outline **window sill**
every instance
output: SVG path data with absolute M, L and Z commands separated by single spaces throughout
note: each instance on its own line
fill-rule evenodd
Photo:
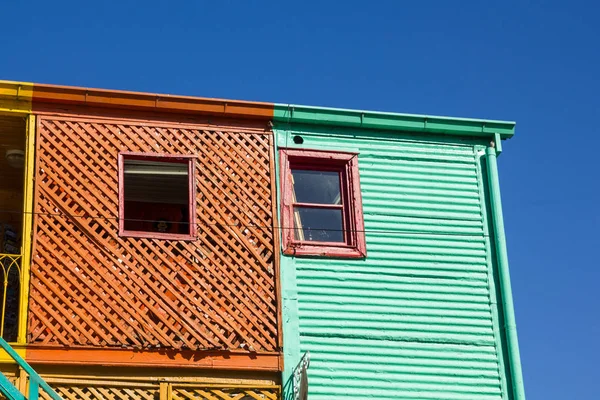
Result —
M 330 246 L 304 245 L 298 246 L 290 246 L 284 249 L 283 254 L 288 256 L 303 257 L 315 257 L 338 258 L 346 258 L 359 259 L 366 258 L 366 250 L 360 249 L 358 247 L 344 246 Z

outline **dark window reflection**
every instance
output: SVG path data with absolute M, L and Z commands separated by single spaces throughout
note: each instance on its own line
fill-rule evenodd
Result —
M 328 204 L 341 204 L 340 185 L 340 176 L 339 172 L 333 171 L 316 171 L 296 169 L 292 169 L 292 175 L 294 184 L 295 202 L 305 203 Z
M 299 207 L 294 207 L 294 214 L 295 239 L 301 241 L 334 242 L 344 242 L 344 238 L 342 220 L 342 209 L 330 209 Z
M 123 175 L 124 181 L 124 229 L 130 231 L 136 231 L 181 234 L 190 234 L 189 198 L 190 184 L 189 180 L 188 163 L 184 162 L 155 161 L 131 159 L 125 159 Z

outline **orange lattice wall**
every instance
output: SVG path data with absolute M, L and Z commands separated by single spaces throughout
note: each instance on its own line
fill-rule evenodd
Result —
M 39 347 L 94 347 L 250 351 L 260 353 L 278 352 L 278 321 L 272 227 L 271 131 L 255 126 L 180 125 L 176 123 L 46 116 L 39 117 L 36 156 L 34 239 L 28 333 L 28 342 Z M 118 174 L 117 155 L 121 151 L 196 155 L 196 174 L 197 241 L 174 241 L 124 237 L 118 235 Z

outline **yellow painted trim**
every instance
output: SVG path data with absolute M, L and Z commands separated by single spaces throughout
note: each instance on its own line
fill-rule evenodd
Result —
M 15 360 L 2 349 L 0 347 L 0 364 L 17 364 Z M 18 355 L 25 359 L 26 355 L 26 347 L 24 344 L 20 344 L 10 343 L 10 344 Z
M 33 115 L 29 115 L 27 121 L 26 144 L 24 183 L 24 193 L 22 239 L 22 245 L 21 252 L 22 256 L 21 275 L 21 283 L 19 313 L 18 343 L 26 343 L 28 305 L 29 295 L 29 289 L 30 269 L 32 245 L 33 198 L 34 178 L 35 136 L 36 134 L 36 117 Z
M 154 367 L 147 368 L 113 367 L 108 368 L 102 365 L 60 365 L 49 363 L 36 364 L 36 371 L 48 382 L 52 382 L 56 379 L 103 380 L 123 382 L 147 382 L 162 381 L 175 384 L 186 383 L 201 385 L 219 384 L 227 386 L 234 384 L 248 385 L 253 387 L 262 386 L 277 386 L 280 373 L 276 372 L 268 372 L 225 370 L 202 370 L 186 368 Z
M 0 113 L 16 114 L 30 114 L 32 110 L 32 100 L 34 84 L 26 82 L 18 82 L 4 81 L 0 80 Z

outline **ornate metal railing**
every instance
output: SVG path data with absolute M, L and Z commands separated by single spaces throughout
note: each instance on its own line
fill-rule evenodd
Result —
M 0 263 L 2 284 L 1 288 L 0 325 L 0 337 L 9 342 L 16 342 L 18 334 L 21 283 L 22 271 L 22 254 L 6 254 L 0 253 Z
M 293 377 L 293 389 L 294 395 L 293 400 L 306 400 L 308 395 L 308 381 L 307 370 L 310 364 L 310 353 L 307 351 L 303 356 L 298 364 L 294 370 Z

